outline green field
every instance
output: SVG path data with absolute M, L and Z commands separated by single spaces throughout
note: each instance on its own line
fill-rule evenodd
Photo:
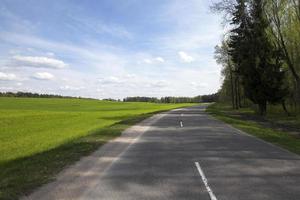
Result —
M 0 199 L 15 199 L 21 195 L 27 193 L 37 186 L 48 181 L 65 166 L 72 163 L 77 160 L 82 156 L 91 152 L 108 140 L 119 135 L 121 131 L 133 124 L 151 115 L 150 113 L 191 105 L 193 104 L 170 104 L 136 103 L 110 102 L 97 100 L 75 99 L 10 98 L 0 98 Z

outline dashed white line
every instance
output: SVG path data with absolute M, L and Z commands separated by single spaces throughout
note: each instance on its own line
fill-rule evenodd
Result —
M 213 192 L 209 186 L 208 184 L 208 180 L 207 180 L 203 171 L 201 168 L 199 163 L 197 162 L 195 162 L 195 164 L 201 177 L 204 184 L 206 188 L 206 189 L 208 192 L 211 200 L 217 200 L 217 199 Z
M 184 122 L 180 121 L 180 126 L 183 127 L 183 123 Z

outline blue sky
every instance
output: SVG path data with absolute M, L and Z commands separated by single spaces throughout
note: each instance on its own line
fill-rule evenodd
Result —
M 0 91 L 26 91 L 98 98 L 122 98 L 128 96 L 192 96 L 216 92 L 220 85 L 220 68 L 213 59 L 214 46 L 218 44 L 223 33 L 220 16 L 210 13 L 209 8 L 210 1 L 203 0 L 60 0 L 1 0 L 0 7 Z

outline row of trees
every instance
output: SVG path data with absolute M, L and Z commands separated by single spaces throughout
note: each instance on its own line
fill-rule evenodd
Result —
M 286 113 L 287 111 L 285 104 L 287 100 L 295 109 L 300 102 L 300 0 L 226 0 L 214 4 L 213 10 L 225 13 L 225 23 L 230 27 L 230 31 L 225 35 L 221 45 L 216 47 L 215 56 L 217 62 L 223 66 L 222 73 L 224 80 L 220 93 L 220 99 L 227 101 L 231 101 L 233 108 L 237 109 L 246 104 L 249 100 L 258 106 L 260 115 L 265 115 L 267 110 L 267 105 L 281 103 Z
M 154 97 L 142 97 L 136 96 L 138 97 L 127 97 L 122 100 L 125 102 L 156 102 L 154 103 L 159 102 L 159 99 Z
M 201 96 L 197 96 L 195 97 L 163 97 L 160 99 L 160 103 L 197 103 L 201 102 Z
M 192 97 L 163 97 L 159 99 L 154 97 L 128 97 L 123 99 L 124 102 L 145 102 L 164 103 L 191 103 L 210 102 L 216 102 L 218 99 L 218 94 L 210 94 L 212 95 L 207 95 Z
M 215 94 L 207 95 L 192 97 L 163 97 L 159 99 L 154 97 L 128 97 L 123 99 L 124 102 L 142 102 L 163 103 L 190 103 L 211 102 L 216 102 L 218 99 L 218 93 Z M 40 98 L 81 98 L 83 97 L 78 97 L 64 96 L 52 94 L 43 94 L 27 92 L 15 92 L 17 93 L 11 92 L 0 92 L 0 97 L 19 97 Z M 109 101 L 121 101 L 120 99 L 116 99 L 108 98 L 109 99 L 104 99 L 102 100 Z M 89 98 L 85 98 L 83 99 L 87 99 Z
M 81 97 L 77 97 L 65 96 L 53 94 L 43 94 L 27 92 L 0 92 L 0 97 L 21 97 L 38 98 L 83 98 Z

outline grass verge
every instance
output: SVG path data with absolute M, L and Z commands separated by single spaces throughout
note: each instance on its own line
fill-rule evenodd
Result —
M 84 156 L 88 155 L 97 149 L 106 142 L 120 135 L 123 130 L 151 116 L 154 114 L 162 111 L 155 112 L 131 117 L 107 127 L 101 128 L 92 132 L 86 136 L 72 140 L 56 148 L 26 157 L 13 160 L 0 165 L 0 200 L 14 200 L 23 195 L 28 194 L 33 191 L 33 189 L 54 179 L 55 175 L 61 171 L 65 167 L 70 165 Z
M 236 128 L 237 128 L 249 134 L 253 135 L 266 141 L 274 144 L 284 148 L 299 155 L 300 155 L 300 139 L 291 135 L 290 135 L 283 131 L 275 130 L 269 127 L 265 127 L 258 123 L 253 121 L 246 120 L 239 115 L 239 111 L 235 111 L 231 110 L 229 106 L 222 104 L 217 103 L 209 106 L 206 111 L 207 112 L 216 118 L 229 124 Z M 243 114 L 249 111 L 246 110 Z

